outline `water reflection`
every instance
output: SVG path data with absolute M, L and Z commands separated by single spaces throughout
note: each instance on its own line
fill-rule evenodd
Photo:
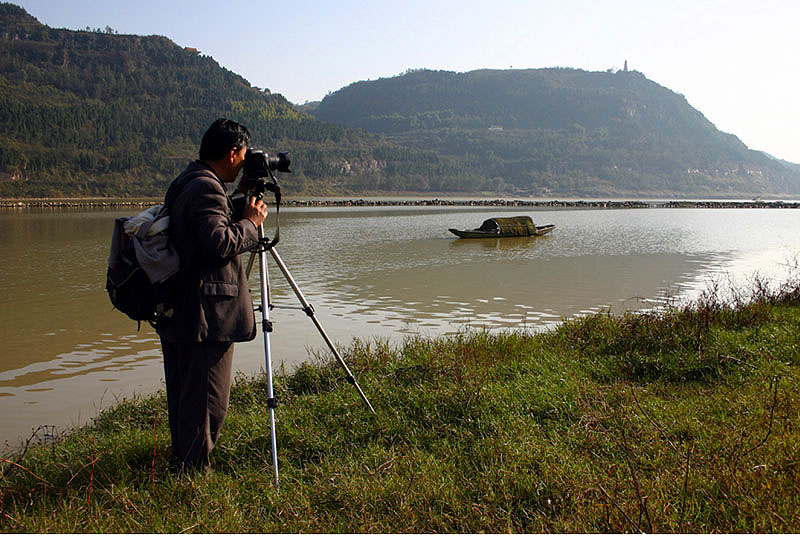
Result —
M 361 276 L 357 281 L 340 289 L 341 299 L 353 303 L 353 312 L 364 314 L 377 313 L 383 322 L 392 322 L 398 332 L 413 333 L 416 327 L 441 327 L 443 332 L 452 332 L 464 327 L 543 329 L 565 317 L 608 309 L 614 313 L 650 307 L 679 292 L 678 286 L 692 280 L 700 268 L 708 259 L 701 256 L 661 255 L 632 256 L 548 257 L 529 259 L 514 255 L 505 262 L 485 262 L 478 259 L 451 265 L 440 264 L 423 267 L 404 267 Z M 493 244 L 472 244 L 452 247 L 467 248 L 506 247 Z M 509 252 L 514 253 L 514 246 L 509 246 Z
M 8 387 L 38 385 L 56 379 L 64 379 L 83 376 L 87 374 L 104 372 L 109 373 L 108 381 L 117 381 L 119 377 L 111 376 L 142 365 L 146 360 L 161 358 L 158 338 L 151 333 L 143 336 L 139 334 L 116 337 L 110 334 L 103 334 L 108 337 L 89 344 L 77 344 L 72 351 L 57 355 L 55 359 L 48 361 L 38 361 L 16 369 L 6 371 L 0 374 L 0 389 Z
M 496 209 L 459 207 L 384 207 L 380 208 L 290 209 L 281 212 L 281 255 L 331 337 L 345 345 L 353 338 L 389 337 L 396 341 L 410 334 L 437 335 L 472 328 L 542 330 L 566 318 L 609 309 L 613 312 L 653 307 L 673 297 L 695 294 L 710 276 L 726 273 L 784 275 L 787 262 L 800 250 L 800 211 L 669 209 L 611 210 Z M 0 439 L 14 442 L 40 424 L 77 425 L 120 397 L 160 389 L 163 375 L 158 339 L 148 325 L 141 328 L 111 307 L 103 288 L 112 221 L 121 211 L 63 212 L 0 212 L 0 325 L 3 331 L 0 395 L 4 410 Z M 271 339 L 275 361 L 290 368 L 326 346 L 274 265 L 270 264 L 275 331 Z M 475 228 L 482 220 L 497 215 L 530 215 L 537 224 L 556 224 L 556 231 L 544 237 L 464 240 L 453 237 L 447 228 Z M 235 364 L 240 372 L 251 375 L 263 367 L 263 340 L 237 345 Z M 260 292 L 256 269 L 249 281 L 257 302 Z

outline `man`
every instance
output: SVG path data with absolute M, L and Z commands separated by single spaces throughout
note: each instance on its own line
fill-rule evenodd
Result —
M 226 192 L 225 184 L 234 182 L 243 165 L 250 135 L 245 127 L 227 119 L 217 119 L 202 137 L 198 160 L 190 164 L 170 185 L 165 198 L 170 215 L 170 238 L 180 258 L 180 271 L 172 321 L 158 328 L 163 351 L 173 462 L 179 472 L 208 468 L 210 454 L 218 438 L 228 407 L 232 370 L 233 343 L 253 339 L 256 334 L 255 317 L 241 254 L 253 248 L 258 243 L 258 228 L 267 216 L 266 205 L 252 196 L 237 216 Z

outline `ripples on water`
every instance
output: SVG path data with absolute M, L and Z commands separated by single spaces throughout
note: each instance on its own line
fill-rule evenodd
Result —
M 296 209 L 282 210 L 279 252 L 331 337 L 345 345 L 353 338 L 389 337 L 396 341 L 409 334 L 437 335 L 469 328 L 542 330 L 566 318 L 608 310 L 615 312 L 654 307 L 676 297 L 692 295 L 703 289 L 710 277 L 731 273 L 740 278 L 755 273 L 780 277 L 799 248 L 800 211 L 769 209 L 726 209 L 530 210 L 451 207 Z M 0 212 L 0 323 L 3 327 L 3 363 L 0 367 L 0 399 L 5 406 L 0 436 L 13 442 L 40 424 L 68 425 L 82 423 L 118 397 L 160 389 L 163 376 L 158 339 L 148 325 L 136 332 L 136 324 L 112 309 L 103 289 L 111 223 L 121 212 Z M 273 358 L 289 367 L 307 358 L 310 351 L 324 350 L 323 342 L 274 264 L 269 262 L 276 329 L 272 337 Z M 486 217 L 529 213 L 537 224 L 555 224 L 557 229 L 546 237 L 475 240 L 456 239 L 447 228 L 476 228 Z M 237 345 L 235 363 L 240 371 L 249 375 L 264 367 L 262 335 L 253 342 Z M 250 282 L 256 302 L 260 295 L 256 266 Z

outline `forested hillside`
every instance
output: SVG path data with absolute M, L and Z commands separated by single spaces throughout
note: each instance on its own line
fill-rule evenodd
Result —
M 286 190 L 337 193 L 377 189 L 410 189 L 408 169 L 442 178 L 459 176 L 457 167 L 432 152 L 395 147 L 378 136 L 321 122 L 296 110 L 282 96 L 254 88 L 243 78 L 219 66 L 212 58 L 180 47 L 165 37 L 118 35 L 111 30 L 83 31 L 58 30 L 46 27 L 14 4 L 0 4 L 0 197 L 162 195 L 166 185 L 195 155 L 204 129 L 217 117 L 230 117 L 250 127 L 255 143 L 270 152 L 291 151 L 294 173 L 280 177 Z
M 698 111 L 691 107 L 683 96 L 666 89 L 634 71 L 596 72 L 560 68 L 554 69 L 455 72 L 419 70 L 398 77 L 355 83 L 334 93 L 308 111 L 323 121 L 361 128 L 384 135 L 388 140 L 411 147 L 431 149 L 438 153 L 458 158 L 492 181 L 496 189 L 537 194 L 556 192 L 599 194 L 656 193 L 694 195 L 722 195 L 800 193 L 800 175 L 795 168 L 746 147 L 737 137 L 721 132 Z
M 48 28 L 14 4 L 0 4 L 0 197 L 87 196 L 157 196 L 195 153 L 204 129 L 217 117 L 230 117 L 250 127 L 256 144 L 269 152 L 290 151 L 293 173 L 281 176 L 285 192 L 341 195 L 384 192 L 505 193 L 514 195 L 751 197 L 800 193 L 800 168 L 747 149 L 736 137 L 720 132 L 681 96 L 634 72 L 600 73 L 561 69 L 455 72 L 413 71 L 399 77 L 356 83 L 331 94 L 316 106 L 295 107 L 279 94 L 252 87 L 249 82 L 196 50 L 182 48 L 163 36 L 118 35 L 113 29 L 78 31 Z

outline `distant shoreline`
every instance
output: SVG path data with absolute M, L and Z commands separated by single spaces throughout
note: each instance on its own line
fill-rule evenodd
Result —
M 457 206 L 575 208 L 775 208 L 784 208 L 795 209 L 800 208 L 800 202 L 768 201 L 717 201 L 709 200 L 695 201 L 687 200 L 665 201 L 607 200 L 536 200 L 514 199 L 457 199 L 359 198 L 355 199 L 333 198 L 321 198 L 317 199 L 284 199 L 282 203 L 283 207 L 370 207 L 393 206 Z M 160 198 L 111 199 L 105 198 L 43 198 L 41 199 L 0 199 L 0 208 L 114 208 L 147 207 L 161 202 Z

